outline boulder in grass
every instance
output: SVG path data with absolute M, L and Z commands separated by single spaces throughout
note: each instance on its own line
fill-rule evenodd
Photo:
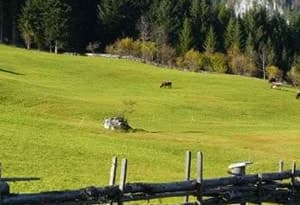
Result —
M 122 117 L 111 117 L 113 118 L 108 118 L 104 120 L 104 128 L 110 130 L 118 130 L 127 131 L 132 129 L 130 125 L 128 123 L 126 119 Z

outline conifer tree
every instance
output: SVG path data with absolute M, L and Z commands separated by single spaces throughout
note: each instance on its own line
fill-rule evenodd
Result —
M 58 53 L 58 48 L 62 46 L 67 35 L 67 24 L 69 16 L 70 8 L 70 7 L 61 0 L 46 0 L 47 4 L 45 10 L 46 10 L 44 18 L 44 29 L 46 42 L 50 49 L 50 52 L 52 52 L 53 43 L 54 45 L 54 49 L 55 53 Z
M 193 40 L 192 42 L 191 29 L 191 24 L 189 19 L 187 18 L 186 17 L 183 24 L 183 28 L 180 35 L 180 50 L 181 54 L 185 54 L 191 48 L 192 44 Z
M 201 21 L 200 32 L 200 44 L 203 45 L 206 39 L 206 34 L 209 32 L 210 28 L 211 21 L 210 17 L 211 13 L 209 1 L 205 0 L 202 0 L 200 4 L 200 12 L 201 10 L 200 17 Z
M 19 20 L 19 28 L 23 39 L 24 39 L 27 49 L 30 49 L 33 40 L 37 34 L 35 32 L 34 25 L 34 21 L 38 20 L 36 19 L 34 11 L 35 11 L 34 1 L 28 0 L 27 0 L 24 7 L 23 7 L 20 19 Z
M 210 26 L 209 32 L 207 34 L 206 40 L 204 44 L 204 48 L 207 53 L 214 53 L 215 51 L 216 43 L 216 39 L 214 31 L 212 26 Z
M 31 41 L 31 36 L 33 41 L 37 45 L 38 49 L 42 48 L 45 42 L 45 37 L 44 32 L 45 28 L 44 19 L 46 5 L 46 1 L 42 0 L 27 0 L 25 5 L 23 8 L 21 16 L 19 22 L 19 27 L 21 31 L 24 40 L 26 41 L 27 47 L 30 47 Z
M 246 41 L 245 50 L 245 54 L 250 57 L 253 58 L 254 54 L 254 44 L 253 39 L 251 34 L 249 33 Z
M 192 0 L 190 10 L 191 19 L 192 29 L 192 35 L 194 38 L 194 44 L 195 48 L 200 49 L 201 47 L 201 42 L 203 38 L 199 28 L 201 28 L 201 16 L 200 18 L 201 13 L 200 6 L 201 0 Z
M 225 38 L 225 49 L 227 50 L 234 44 L 235 38 L 234 40 L 235 36 L 235 23 L 233 18 L 230 18 L 228 25 L 227 24 L 224 40 Z

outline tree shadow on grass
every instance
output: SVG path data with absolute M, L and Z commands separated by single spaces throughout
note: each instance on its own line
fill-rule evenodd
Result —
M 3 69 L 0 68 L 0 72 L 3 72 L 15 75 L 24 75 L 24 74 L 11 71 Z

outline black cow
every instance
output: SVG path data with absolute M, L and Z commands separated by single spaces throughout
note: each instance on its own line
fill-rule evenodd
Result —
M 172 81 L 163 81 L 160 86 L 160 88 L 172 88 Z
M 299 99 L 300 97 L 300 92 L 298 92 L 296 96 L 296 99 Z

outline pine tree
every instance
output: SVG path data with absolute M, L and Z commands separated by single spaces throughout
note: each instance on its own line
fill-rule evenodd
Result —
M 16 45 L 17 41 L 17 15 L 13 15 L 17 13 L 18 13 L 18 4 L 17 0 L 10 0 L 10 3 L 11 15 L 12 13 L 11 18 L 11 43 L 15 45 Z
M 242 36 L 241 29 L 239 21 L 236 21 L 234 29 L 234 33 L 232 45 L 235 49 L 240 50 L 242 46 L 241 40 L 242 42 Z
M 186 17 L 183 24 L 183 28 L 180 35 L 180 51 L 183 56 L 189 49 L 190 51 L 191 46 L 193 41 L 192 42 L 191 29 L 191 24 L 189 19 L 187 18 Z
M 215 51 L 216 43 L 216 39 L 214 31 L 212 26 L 210 26 L 209 32 L 207 34 L 206 40 L 204 44 L 204 48 L 207 53 L 214 53 Z
M 235 38 L 234 40 L 235 36 L 235 23 L 233 18 L 230 18 L 230 19 L 227 26 L 224 38 L 225 40 L 225 49 L 227 50 L 234 44 Z
M 24 40 L 26 44 L 27 49 L 30 49 L 31 47 L 32 42 L 35 36 L 34 30 L 33 25 L 34 27 L 34 22 L 36 19 L 33 12 L 34 12 L 34 5 L 33 7 L 34 2 L 30 0 L 27 0 L 25 5 L 22 10 L 21 16 L 19 20 L 19 29 Z
M 206 34 L 209 32 L 210 28 L 211 21 L 210 16 L 211 14 L 210 5 L 209 1 L 205 0 L 202 0 L 200 4 L 200 17 L 201 21 L 200 32 L 200 45 L 203 45 L 206 39 Z
M 249 32 L 248 37 L 246 43 L 245 50 L 245 54 L 250 57 L 253 58 L 254 54 L 254 44 L 253 39 L 251 34 Z
M 61 0 L 47 0 L 47 4 L 45 10 L 46 10 L 44 18 L 45 38 L 48 45 L 50 49 L 50 52 L 52 52 L 52 47 L 54 43 L 54 49 L 56 54 L 58 51 L 59 46 L 62 46 L 67 35 L 67 28 L 68 18 L 70 10 L 70 7 Z
M 37 45 L 38 49 L 41 49 L 45 44 L 45 37 L 44 33 L 45 29 L 44 18 L 46 5 L 46 1 L 42 0 L 27 0 L 24 7 L 23 8 L 21 16 L 19 22 L 19 27 L 21 31 L 23 39 L 26 41 L 27 46 L 32 43 L 31 42 L 31 36 L 33 41 Z
M 190 10 L 191 19 L 192 31 L 192 35 L 194 38 L 194 45 L 196 49 L 200 49 L 202 45 L 201 42 L 203 42 L 203 37 L 202 37 L 200 32 L 201 24 L 201 13 L 200 6 L 201 0 L 192 0 Z

